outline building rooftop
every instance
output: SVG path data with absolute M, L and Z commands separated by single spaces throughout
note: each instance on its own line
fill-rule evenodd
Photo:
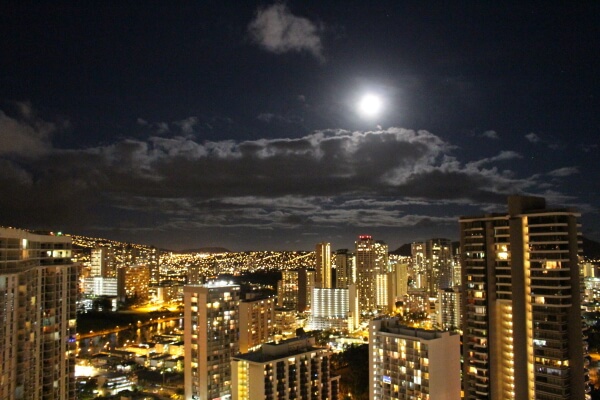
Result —
M 252 362 L 261 363 L 268 362 L 301 354 L 312 351 L 323 350 L 325 349 L 320 347 L 315 347 L 315 339 L 312 337 L 303 337 L 301 338 L 293 338 L 282 341 L 278 343 L 274 342 L 263 344 L 259 350 L 243 354 L 239 354 L 233 357 L 233 359 L 245 360 Z
M 411 327 L 401 324 L 397 318 L 376 318 L 371 322 L 381 322 L 380 328 L 378 330 L 379 332 L 390 333 L 422 339 L 427 340 L 437 339 L 446 336 L 456 335 L 458 332 L 454 332 L 435 330 L 430 330 Z

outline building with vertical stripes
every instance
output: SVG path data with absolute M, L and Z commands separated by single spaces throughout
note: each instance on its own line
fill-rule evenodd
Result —
M 585 399 L 587 378 L 583 357 L 587 352 L 582 329 L 579 256 L 581 244 L 580 227 L 577 213 L 567 208 L 547 208 L 544 198 L 512 196 L 508 200 L 508 213 L 460 218 L 463 300 L 463 349 L 464 367 L 463 374 L 465 400 L 527 399 L 552 400 Z
M 0 399 L 55 400 L 76 399 L 75 387 L 76 303 L 78 286 L 77 266 L 71 262 L 72 250 L 71 238 L 66 236 L 34 234 L 19 229 L 0 228 Z

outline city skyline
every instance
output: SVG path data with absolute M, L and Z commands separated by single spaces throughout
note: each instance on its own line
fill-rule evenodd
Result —
M 502 212 L 509 194 L 542 195 L 550 205 L 567 205 L 582 213 L 582 235 L 600 241 L 598 146 L 600 87 L 594 68 L 598 61 L 600 4 L 592 2 L 507 5 L 479 4 L 464 8 L 387 1 L 371 4 L 300 2 L 235 2 L 144 6 L 126 0 L 118 5 L 74 5 L 67 2 L 10 2 L 0 5 L 0 67 L 0 184 L 7 189 L 0 198 L 0 226 L 53 230 L 138 243 L 176 250 L 216 246 L 232 250 L 313 250 L 316 243 L 329 241 L 332 249 L 353 248 L 358 235 L 372 235 L 393 250 L 406 243 L 440 237 L 458 240 L 460 216 Z M 379 97 L 382 109 L 374 116 L 359 112 L 360 98 L 369 94 Z

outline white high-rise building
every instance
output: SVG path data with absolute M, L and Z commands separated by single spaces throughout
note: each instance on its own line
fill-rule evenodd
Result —
M 231 375 L 230 358 L 239 351 L 238 335 L 239 325 L 239 314 L 240 286 L 223 282 L 212 282 L 205 285 L 192 285 L 184 287 L 184 337 L 185 359 L 184 365 L 185 399 L 202 399 L 229 398 L 231 394 Z
M 461 395 L 460 354 L 460 336 L 453 332 L 429 331 L 400 325 L 397 318 L 376 319 L 369 321 L 369 399 L 374 400 L 409 400 L 413 399 L 432 400 L 459 400 Z
M 77 276 L 77 266 L 71 262 L 72 244 L 70 237 L 35 234 L 16 229 L 0 228 L 0 399 L 52 400 L 70 400 L 76 398 L 74 369 L 75 363 Z
M 309 322 L 310 330 L 334 329 L 344 331 L 354 331 L 358 325 L 358 310 L 356 310 L 356 303 L 351 301 L 355 299 L 355 285 L 350 285 L 350 287 L 345 289 L 331 289 L 313 288 L 313 305 Z

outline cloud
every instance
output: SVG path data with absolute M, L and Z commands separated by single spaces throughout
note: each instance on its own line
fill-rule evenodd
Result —
M 579 169 L 576 167 L 564 167 L 549 172 L 548 175 L 554 177 L 565 177 L 580 173 L 579 172 Z
M 319 33 L 321 29 L 311 21 L 305 18 L 294 16 L 285 4 L 278 3 L 258 10 L 255 17 L 248 26 L 248 31 L 252 40 L 266 50 L 277 54 L 281 54 L 293 51 L 297 52 L 306 51 L 310 53 L 322 63 L 324 59 L 321 40 Z
M 156 122 L 152 123 L 143 118 L 137 118 L 137 125 L 147 128 L 156 134 L 163 135 L 169 133 L 176 134 L 180 133 L 185 136 L 194 134 L 194 127 L 199 124 L 199 119 L 195 116 L 191 116 L 186 118 L 169 122 Z
M 52 149 L 51 138 L 52 134 L 57 130 L 56 124 L 44 121 L 35 117 L 35 113 L 28 103 L 17 103 L 18 110 L 21 118 L 13 118 L 0 110 L 0 156 L 14 156 L 26 158 L 36 158 L 46 153 Z
M 353 227 L 392 229 L 420 229 L 430 225 L 451 229 L 465 208 L 494 209 L 499 203 L 504 207 L 507 195 L 518 193 L 549 193 L 559 199 L 559 193 L 549 176 L 564 176 L 576 172 L 576 168 L 569 167 L 534 176 L 516 176 L 506 161 L 522 158 L 517 152 L 503 151 L 494 156 L 465 162 L 458 158 L 457 147 L 431 132 L 394 127 L 373 131 L 322 130 L 297 138 L 270 138 L 242 141 L 199 141 L 192 135 L 152 136 L 147 139 L 124 139 L 110 144 L 84 149 L 53 149 L 39 154 L 36 159 L 13 161 L 6 153 L 0 154 L 0 184 L 11 189 L 11 195 L 0 198 L 0 221 L 6 224 L 34 227 L 47 224 L 73 230 L 84 225 L 106 230 L 115 228 L 129 232 L 164 232 L 208 230 L 223 228 L 235 234 L 239 229 L 282 230 L 305 232 L 317 229 L 347 230 Z M 33 204 L 43 198 L 41 207 Z
M 496 131 L 493 130 L 489 130 L 484 132 L 480 135 L 483 137 L 496 140 L 499 140 L 499 137 Z
M 498 161 L 502 161 L 514 159 L 518 159 L 523 158 L 519 153 L 512 151 L 501 151 L 497 156 L 486 158 L 472 162 L 467 163 L 467 168 L 472 167 L 479 167 L 483 165 L 493 163 Z
M 284 116 L 272 113 L 262 113 L 257 116 L 257 119 L 263 122 L 268 123 L 292 124 L 297 124 L 302 123 L 302 118 L 294 116 Z
M 553 138 L 544 138 L 534 133 L 530 133 L 524 136 L 530 142 L 536 144 L 542 144 L 546 145 L 549 149 L 556 150 L 560 149 L 565 147 L 565 145 L 559 141 Z
M 176 125 L 181 129 L 182 133 L 187 134 L 192 134 L 194 131 L 194 126 L 198 124 L 198 118 L 196 117 L 188 117 L 188 118 L 178 121 L 175 122 L 175 126 Z
M 537 143 L 541 142 L 541 138 L 536 134 L 532 132 L 525 135 L 525 137 L 529 142 L 533 143 Z

